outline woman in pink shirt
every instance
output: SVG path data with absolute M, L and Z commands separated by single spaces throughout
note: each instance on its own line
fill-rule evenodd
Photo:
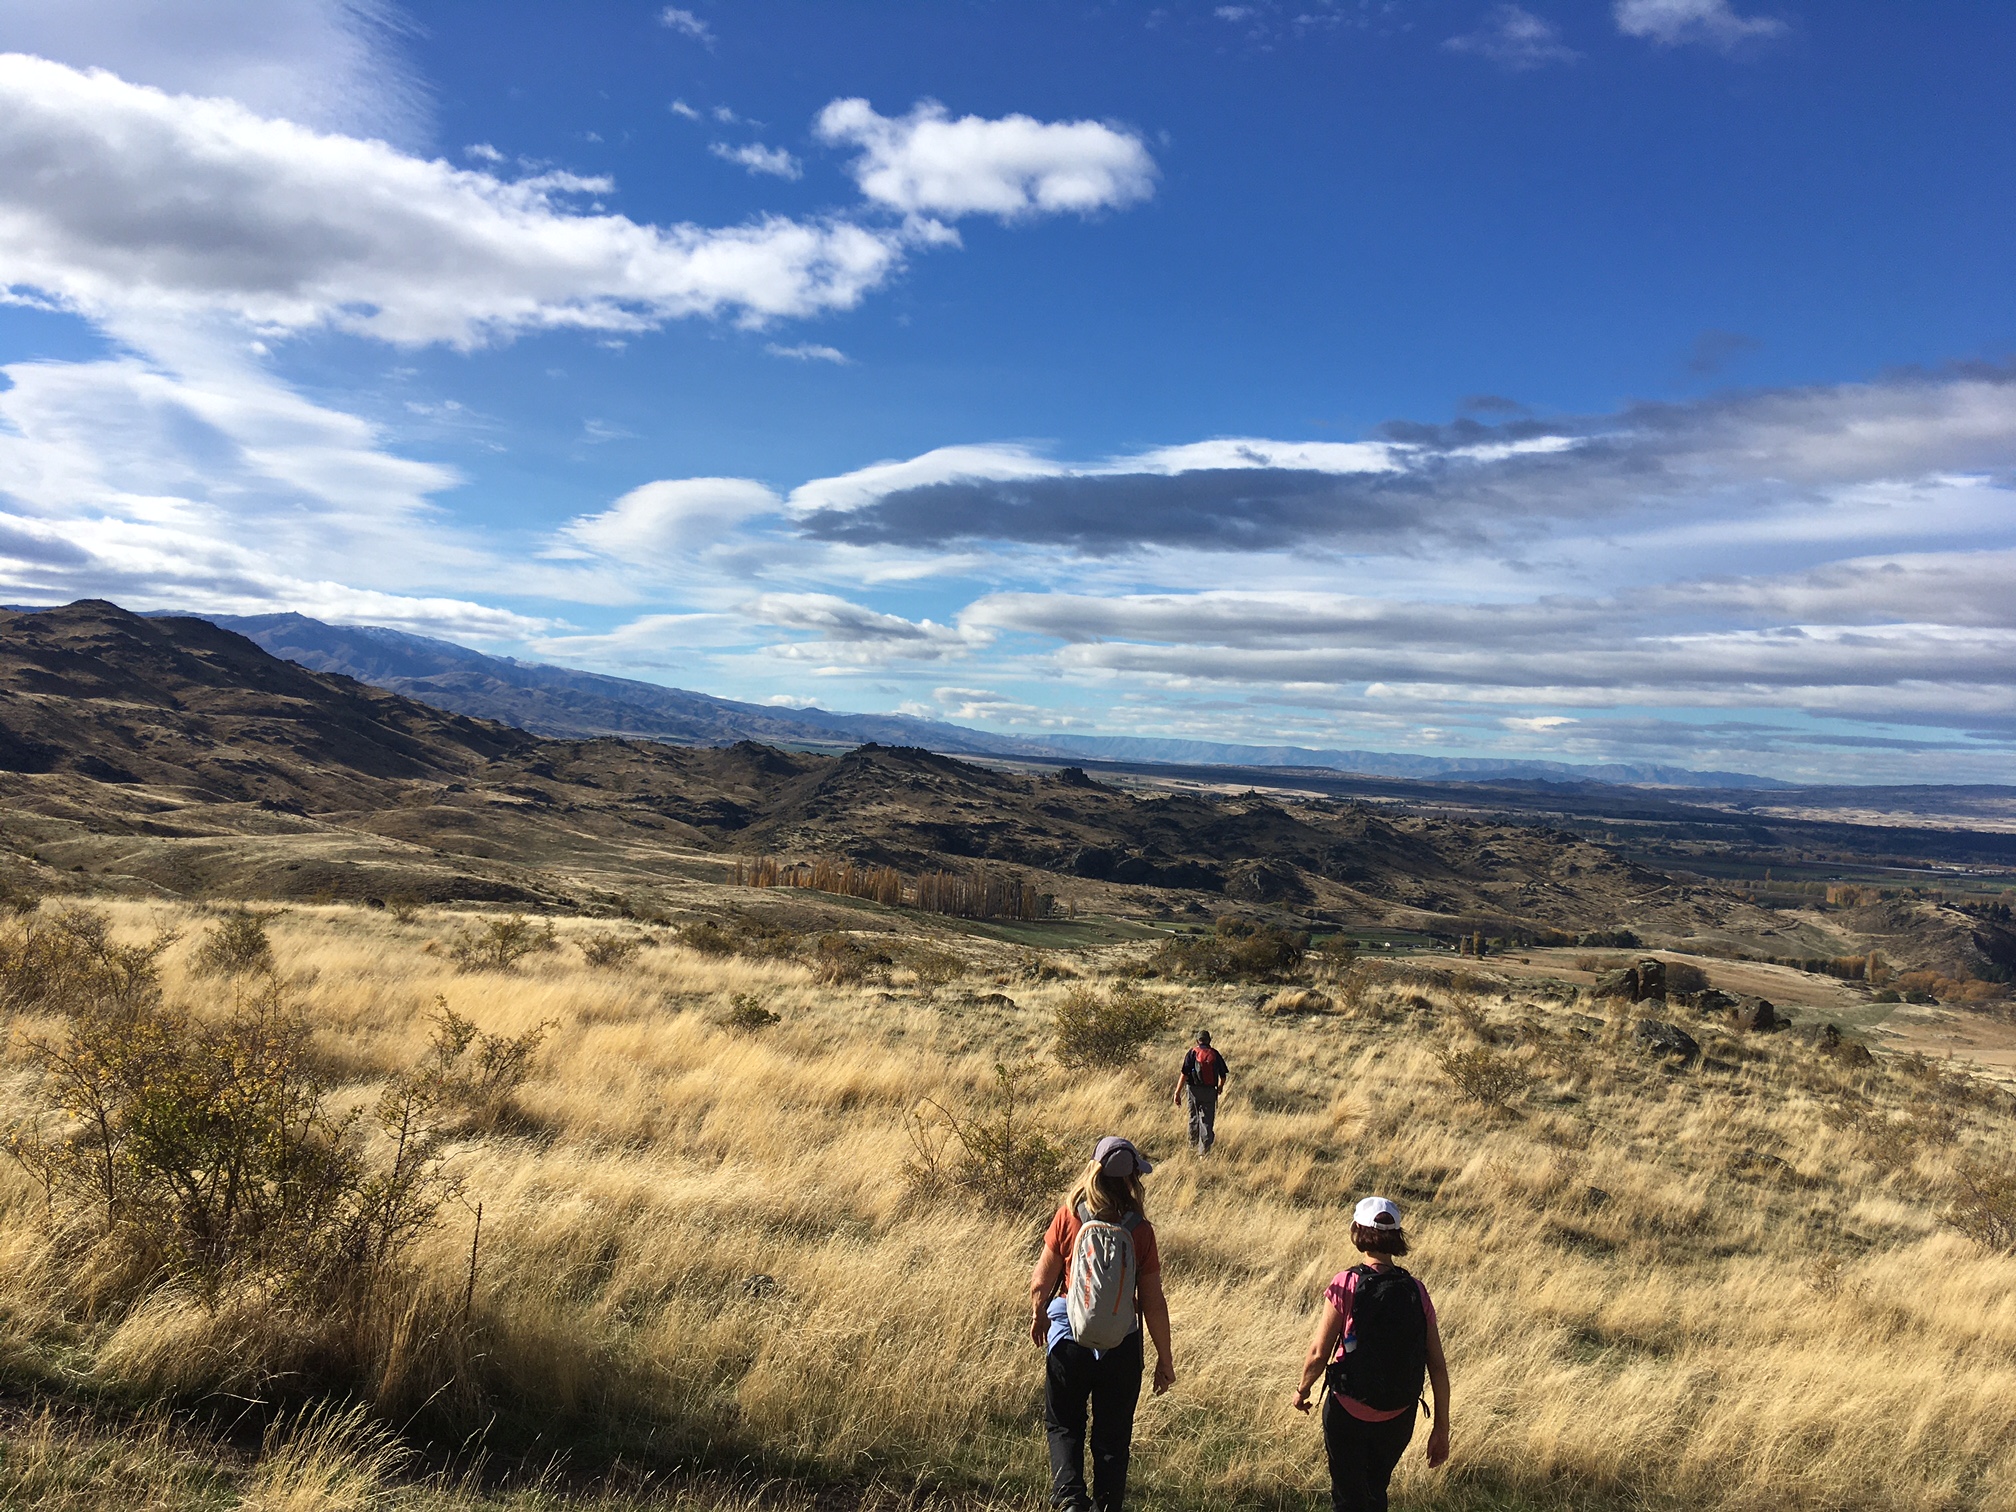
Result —
M 1430 1466 L 1440 1466 L 1449 1456 L 1449 1382 L 1435 1311 L 1425 1285 L 1392 1261 L 1409 1253 L 1398 1205 L 1383 1197 L 1366 1197 L 1353 1210 L 1352 1241 L 1368 1262 L 1338 1274 L 1325 1289 L 1324 1306 L 1292 1404 L 1298 1412 L 1310 1411 L 1309 1394 L 1319 1376 L 1327 1377 L 1328 1391 L 1321 1418 L 1332 1485 L 1333 1512 L 1387 1512 L 1389 1478 L 1412 1436 L 1424 1372 L 1434 1388 L 1433 1424 L 1426 1452 Z

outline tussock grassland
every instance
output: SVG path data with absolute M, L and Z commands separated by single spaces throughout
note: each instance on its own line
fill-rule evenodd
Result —
M 1941 1222 L 1960 1161 L 2005 1160 L 2015 1124 L 2007 1094 L 1924 1063 L 1858 1065 L 1782 1034 L 1736 1040 L 1683 1018 L 1707 1054 L 1686 1068 L 1651 1059 L 1587 1004 L 1358 970 L 1325 985 L 1332 1012 L 1267 1014 L 1255 989 L 1147 983 L 1180 1024 L 1130 1070 L 1064 1073 L 1048 1055 L 1054 1007 L 1083 981 L 1033 981 L 1025 953 L 980 941 L 962 980 L 920 989 L 902 968 L 872 986 L 819 986 L 802 963 L 694 955 L 665 935 L 613 969 L 587 966 L 579 944 L 611 926 L 561 920 L 557 945 L 504 972 L 458 970 L 447 945 L 468 919 L 307 906 L 270 923 L 275 965 L 308 1018 L 338 1103 L 363 1107 L 425 1052 L 436 997 L 493 1035 L 553 1025 L 509 1111 L 446 1151 L 463 1200 L 445 1204 L 395 1291 L 354 1317 L 317 1316 L 247 1283 L 209 1302 L 170 1287 L 142 1294 L 49 1245 L 37 1186 L 9 1162 L 0 1171 L 0 1381 L 101 1426 L 26 1413 L 0 1424 L 0 1505 L 347 1507 L 655 1498 L 648 1483 L 560 1479 L 498 1492 L 465 1475 L 481 1442 L 493 1462 L 702 1466 L 741 1486 L 793 1477 L 1024 1506 L 1044 1500 L 1039 1360 L 1025 1333 L 1027 1272 L 1046 1210 L 1006 1215 L 912 1181 L 905 1118 L 922 1101 L 982 1109 L 999 1062 L 1027 1072 L 1019 1114 L 1081 1152 L 1102 1132 L 1127 1132 L 1163 1163 L 1149 1189 L 1165 1262 L 1180 1381 L 1138 1416 L 1136 1498 L 1142 1505 L 1304 1507 L 1328 1496 L 1316 1428 L 1286 1407 L 1323 1282 L 1348 1263 L 1348 1204 L 1370 1190 L 1397 1197 L 1442 1316 L 1454 1385 L 1454 1458 L 1436 1473 L 1411 1450 L 1395 1485 L 1407 1507 L 2016 1509 L 2016 1258 L 1982 1249 Z M 1189 1156 L 1170 1094 L 1182 1030 L 1210 1025 L 1236 1072 L 1210 1159 Z M 263 1455 L 206 1460 L 151 1413 L 239 1398 L 284 1411 Z M 125 937 L 184 928 L 163 964 L 169 999 L 216 1005 L 226 988 L 188 970 L 207 915 L 122 903 L 112 910 Z M 1442 1068 L 1451 1049 L 1499 1057 L 1524 1085 L 1504 1107 L 1457 1098 Z M 38 1107 L 24 1038 L 62 1025 L 21 1014 L 0 1072 L 0 1118 L 13 1123 Z M 444 1473 L 371 1424 L 405 1426 L 409 1442 L 471 1446 Z M 767 1027 L 724 1027 L 738 999 L 780 1015 Z M 484 1209 L 473 1291 L 468 1260 L 476 1202 Z M 115 1434 L 92 1411 L 141 1421 Z

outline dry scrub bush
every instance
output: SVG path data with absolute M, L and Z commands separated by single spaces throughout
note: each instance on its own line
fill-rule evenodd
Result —
M 549 919 L 541 929 L 521 915 L 513 915 L 503 919 L 492 920 L 480 929 L 463 932 L 451 946 L 451 957 L 462 971 L 511 971 L 525 956 L 558 948 L 555 926 Z
M 1700 966 L 1688 961 L 1669 961 L 1663 963 L 1665 987 L 1669 996 L 1691 995 L 1707 990 L 1711 984 L 1708 975 Z
M 380 1120 L 396 1139 L 395 1157 L 384 1171 L 372 1171 L 359 1153 L 355 1114 L 333 1114 L 308 1055 L 308 1027 L 279 984 L 268 980 L 219 1017 L 204 1019 L 155 1000 L 75 1013 L 61 1036 L 28 1038 L 29 1059 L 41 1070 L 48 1113 L 9 1132 L 8 1150 L 38 1184 L 61 1240 L 78 1250 L 109 1240 L 126 1274 L 143 1292 L 168 1277 L 188 1281 L 209 1301 L 235 1282 L 252 1278 L 281 1292 L 325 1300 L 365 1289 L 431 1221 L 444 1189 L 424 1123 L 424 1097 L 381 1103 Z
M 1310 939 L 1305 932 L 1293 932 L 1227 915 L 1218 920 L 1212 936 L 1168 939 L 1159 946 L 1146 965 L 1152 973 L 1210 981 L 1277 980 L 1300 970 Z
M 640 936 L 610 932 L 605 932 L 586 937 L 579 942 L 582 955 L 586 964 L 597 969 L 618 970 L 628 967 L 647 942 Z
M 380 1121 L 388 1130 L 422 1127 L 458 1132 L 493 1127 L 512 1110 L 512 1100 L 531 1072 L 532 1059 L 558 1021 L 544 1020 L 515 1036 L 479 1031 L 473 1022 L 453 1012 L 443 996 L 436 996 L 428 1049 L 414 1069 L 390 1082 L 380 1105 Z
M 2016 1254 L 2016 1166 L 1994 1164 L 1978 1159 L 1961 1160 L 1955 1173 L 1956 1194 L 1946 1220 L 1961 1233 L 1992 1250 L 2004 1254 Z
M 961 1116 L 936 1100 L 925 1099 L 904 1118 L 913 1153 L 905 1169 L 911 1190 L 924 1198 L 959 1191 L 992 1210 L 1012 1214 L 1026 1212 L 1057 1198 L 1072 1165 L 1059 1142 L 1039 1127 L 1031 1127 L 1024 1109 L 1024 1074 L 997 1063 L 989 1096 L 980 1109 Z
M 1055 1009 L 1053 1052 L 1060 1065 L 1072 1069 L 1108 1069 L 1131 1065 L 1149 1042 L 1169 1029 L 1174 1021 L 1174 1006 L 1127 983 L 1117 983 L 1103 996 L 1091 986 L 1077 985 L 1064 992 Z
M 740 1033 L 752 1033 L 780 1022 L 782 1017 L 765 1006 L 760 997 L 752 993 L 737 993 L 732 996 L 730 1009 L 722 1015 L 719 1021 L 723 1028 Z
M 18 917 L 0 929 L 0 1011 L 66 1013 L 93 1010 L 111 1012 L 152 1001 L 158 994 L 159 960 L 179 936 L 173 931 L 160 931 L 145 945 L 122 944 L 113 940 L 110 920 L 103 914 L 75 906 Z
M 681 928 L 678 938 L 681 945 L 703 956 L 720 957 L 739 956 L 754 960 L 790 959 L 799 953 L 801 942 L 799 935 L 751 919 L 737 918 L 724 921 L 702 920 L 690 922 Z
M 868 981 L 882 970 L 895 964 L 894 955 L 880 944 L 852 934 L 833 932 L 818 936 L 813 953 L 814 979 L 823 986 L 842 986 L 855 985 Z
M 267 922 L 280 915 L 284 910 L 261 911 L 248 908 L 237 908 L 226 911 L 210 928 L 192 955 L 189 968 L 192 975 L 203 977 L 267 974 L 274 970 L 274 959 L 267 931 Z
M 1531 1079 L 1527 1071 L 1509 1056 L 1484 1045 L 1465 1050 L 1449 1047 L 1438 1055 L 1436 1063 L 1461 1100 L 1479 1103 L 1492 1108 L 1503 1108 L 1527 1089 Z

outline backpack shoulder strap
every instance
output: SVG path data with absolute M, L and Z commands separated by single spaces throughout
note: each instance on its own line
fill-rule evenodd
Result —
M 1137 1212 L 1131 1212 L 1119 1219 L 1119 1225 L 1131 1235 L 1138 1225 L 1144 1221 L 1143 1215 Z

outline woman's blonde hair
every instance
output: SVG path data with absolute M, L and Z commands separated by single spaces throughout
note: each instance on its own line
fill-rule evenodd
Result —
M 1066 1204 L 1075 1214 L 1082 1206 L 1095 1219 L 1112 1222 L 1130 1213 L 1146 1218 L 1144 1186 L 1138 1170 L 1125 1178 L 1116 1178 L 1106 1173 L 1098 1160 L 1089 1163 L 1066 1198 Z

